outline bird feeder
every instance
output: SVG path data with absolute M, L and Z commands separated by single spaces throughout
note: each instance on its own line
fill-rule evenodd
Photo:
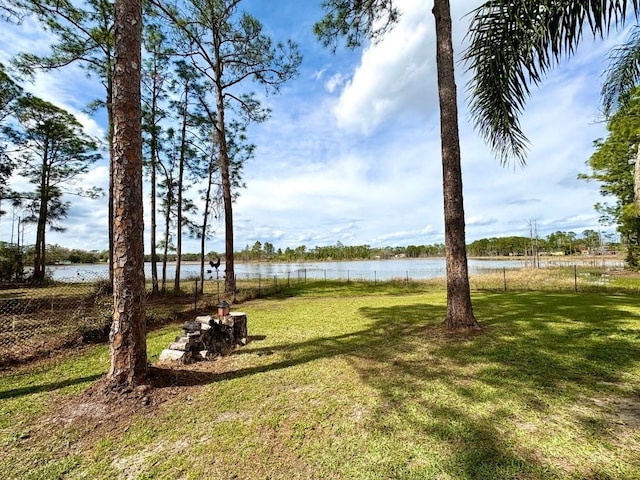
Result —
M 229 309 L 230 305 L 225 301 L 223 299 L 223 301 L 217 304 L 217 313 L 218 317 L 223 317 L 229 314 Z

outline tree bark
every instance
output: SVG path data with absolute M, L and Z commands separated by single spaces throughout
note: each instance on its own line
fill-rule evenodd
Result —
M 114 250 L 114 210 L 113 212 L 114 199 L 113 195 L 114 189 L 113 179 L 114 171 L 114 152 L 113 148 L 114 136 L 113 87 L 113 74 L 108 76 L 107 81 L 106 104 L 108 120 L 108 133 L 109 155 L 109 177 L 108 210 L 108 230 L 109 252 L 109 281 L 113 289 L 114 276 L 113 272 Z
M 442 152 L 445 242 L 447 278 L 447 312 L 445 322 L 448 328 L 480 328 L 474 315 L 471 302 L 465 239 L 465 227 L 457 105 L 457 95 L 454 72 L 451 17 L 449 0 L 434 0 L 433 12 L 436 26 L 438 84 L 441 121 L 441 144 Z
M 141 53 L 142 9 L 140 0 L 115 0 L 115 53 L 113 101 L 114 129 L 113 156 L 113 236 L 114 312 L 110 335 L 111 364 L 107 377 L 112 385 L 119 388 L 130 388 L 144 383 L 147 378 L 143 233 L 142 149 L 140 80 L 141 76 Z

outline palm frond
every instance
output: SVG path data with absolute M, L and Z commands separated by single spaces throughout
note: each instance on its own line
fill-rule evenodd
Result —
M 520 125 L 520 118 L 530 94 L 530 87 L 539 85 L 548 71 L 564 57 L 573 55 L 586 29 L 595 37 L 604 37 L 611 29 L 624 23 L 628 6 L 632 6 L 637 16 L 640 0 L 489 0 L 471 12 L 472 18 L 468 34 L 469 46 L 465 51 L 463 59 L 473 76 L 467 86 L 471 114 L 476 128 L 489 144 L 504 165 L 514 159 L 521 164 L 525 163 L 528 140 Z
M 618 105 L 624 101 L 640 81 L 640 25 L 636 25 L 632 30 L 626 42 L 623 44 L 611 50 L 609 57 L 609 64 L 603 75 L 604 76 L 601 93 L 603 111 L 606 117 L 610 117 Z

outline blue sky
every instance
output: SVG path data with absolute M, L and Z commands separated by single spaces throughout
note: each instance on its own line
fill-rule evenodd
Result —
M 439 121 L 436 84 L 434 22 L 431 13 L 432 2 L 423 0 L 397 0 L 402 12 L 401 20 L 381 43 L 352 52 L 339 49 L 334 55 L 313 37 L 312 26 L 321 17 L 320 0 L 245 0 L 240 7 L 259 18 L 277 41 L 290 38 L 298 43 L 304 58 L 298 78 L 287 84 L 278 95 L 264 98 L 273 113 L 268 122 L 250 127 L 249 140 L 257 146 L 255 157 L 245 167 L 246 186 L 234 207 L 235 248 L 271 241 L 277 248 L 334 244 L 384 246 L 444 243 Z M 577 174 L 586 172 L 585 162 L 593 152 L 593 141 L 607 134 L 598 109 L 600 82 L 608 51 L 625 37 L 623 31 L 602 42 L 585 39 L 577 55 L 553 71 L 539 89 L 534 89 L 522 122 L 531 143 L 526 167 L 501 165 L 472 127 L 467 110 L 465 85 L 469 75 L 459 62 L 457 68 L 467 241 L 494 236 L 529 235 L 529 221 L 535 218 L 541 237 L 558 230 L 580 233 L 584 230 L 601 228 L 593 204 L 602 200 L 597 184 L 577 180 Z M 37 75 L 27 90 L 76 114 L 91 135 L 104 137 L 106 123 L 102 113 L 91 117 L 81 112 L 91 100 L 103 97 L 101 86 L 78 67 L 71 66 L 57 72 Z M 85 200 L 69 196 L 72 206 L 64 234 L 48 232 L 47 240 L 70 248 L 107 249 L 107 199 Z M 22 25 L 0 27 L 0 61 L 6 64 L 12 55 L 22 51 L 47 52 L 51 39 L 34 23 L 28 20 Z M 462 54 L 469 11 L 478 6 L 481 0 L 453 1 L 454 49 L 458 57 Z M 101 162 L 84 179 L 85 184 L 108 187 L 107 162 Z M 218 224 L 216 236 L 207 242 L 207 250 L 224 251 L 223 224 Z M 11 213 L 0 220 L 0 240 L 10 240 Z M 198 240 L 185 239 L 186 251 L 198 252 Z M 26 230 L 25 241 L 33 244 L 35 228 Z M 26 184 L 21 178 L 12 179 L 16 188 Z

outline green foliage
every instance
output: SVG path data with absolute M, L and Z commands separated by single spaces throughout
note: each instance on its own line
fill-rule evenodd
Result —
M 16 102 L 22 94 L 22 88 L 17 84 L 13 80 L 6 72 L 3 64 L 0 62 L 0 206 L 2 207 L 3 200 L 15 198 L 15 195 L 7 186 L 15 166 L 13 159 L 6 154 L 6 147 L 3 140 L 4 133 L 2 128 L 7 118 L 13 114 Z M 6 213 L 0 207 L 0 212 L 0 217 Z
M 27 52 L 18 56 L 16 63 L 25 75 L 32 75 L 35 70 L 48 70 L 63 67 L 74 62 L 79 62 L 89 73 L 97 75 L 106 89 L 110 90 L 113 65 L 113 44 L 114 40 L 113 17 L 113 0 L 86 0 L 80 3 L 67 0 L 14 0 L 11 2 L 21 7 L 23 11 L 33 14 L 47 30 L 57 37 L 58 42 L 51 46 L 51 56 L 40 56 Z M 100 106 L 105 104 L 99 101 Z
M 364 2 L 357 2 L 341 0 L 323 0 L 322 6 L 326 13 L 324 17 L 314 25 L 314 32 L 325 47 L 331 47 L 335 50 L 341 38 L 345 41 L 347 48 L 355 48 L 370 40 L 374 42 L 382 38 L 387 31 L 395 24 L 399 16 L 399 12 L 393 5 L 392 0 L 376 0 Z
M 625 43 L 611 50 L 609 57 L 609 64 L 605 72 L 601 95 L 604 115 L 608 117 L 617 109 L 620 104 L 624 104 L 626 99 L 633 90 L 638 85 L 640 78 L 640 25 L 635 25 Z
M 12 108 L 16 101 L 22 94 L 22 89 L 7 73 L 4 65 L 0 62 L 0 126 L 8 116 L 12 114 L 13 108 Z
M 21 248 L 16 245 L 12 245 L 5 242 L 0 242 L 0 281 L 8 281 L 21 280 L 23 276 L 23 256 Z
M 600 203 L 596 204 L 596 209 L 601 215 L 602 221 L 611 224 L 618 224 L 618 229 L 628 246 L 628 259 L 630 265 L 637 265 L 638 261 L 636 257 L 640 238 L 640 219 L 634 207 L 634 189 L 633 166 L 629 164 L 637 160 L 638 146 L 640 139 L 640 90 L 636 89 L 631 92 L 626 100 L 609 120 L 607 125 L 608 135 L 606 139 L 595 141 L 596 150 L 586 163 L 592 171 L 588 174 L 579 175 L 580 179 L 599 182 L 601 195 L 611 198 L 616 202 L 612 204 Z

